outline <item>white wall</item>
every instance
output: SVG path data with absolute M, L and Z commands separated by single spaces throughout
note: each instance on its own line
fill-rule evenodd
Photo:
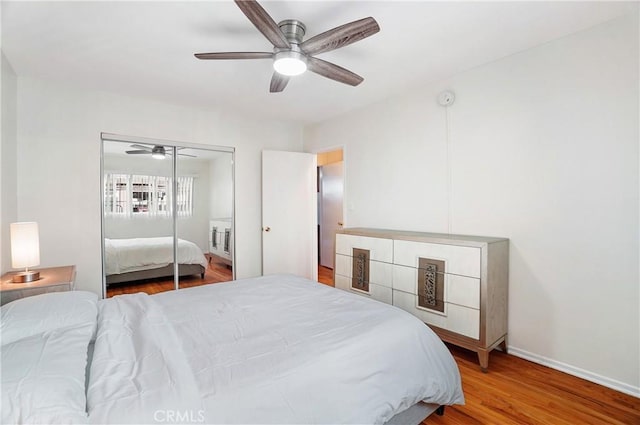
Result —
M 18 218 L 39 221 L 42 266 L 77 264 L 77 287 L 83 289 L 101 292 L 100 193 L 100 132 L 165 139 L 203 144 L 235 147 L 236 219 L 236 273 L 238 278 L 260 275 L 261 271 L 261 149 L 301 151 L 301 130 L 300 126 L 271 120 L 248 119 L 243 115 L 226 112 L 225 108 L 206 110 L 178 106 L 94 91 L 76 89 L 34 79 L 18 77 L 18 104 Z
M 178 216 L 177 233 L 179 238 L 188 240 L 193 242 L 200 247 L 203 252 L 208 252 L 209 238 L 208 234 L 209 228 L 209 212 L 210 198 L 212 194 L 212 189 L 210 186 L 210 165 L 208 160 L 199 160 L 179 157 L 177 172 L 178 176 L 193 176 L 193 212 L 191 216 L 187 217 Z
M 509 345 L 512 352 L 640 396 L 640 315 L 638 261 L 639 207 L 638 16 L 622 18 L 469 71 L 445 81 L 430 84 L 347 115 L 305 128 L 305 151 L 315 152 L 330 146 L 345 145 L 345 179 L 346 227 L 371 227 L 509 237 L 510 241 Z M 443 89 L 452 89 L 458 97 L 449 110 L 450 160 L 448 169 L 446 110 L 435 101 Z
M 233 211 L 233 187 L 232 183 L 233 171 L 231 154 L 224 154 L 210 161 L 210 181 L 211 193 L 209 209 L 209 215 L 211 219 L 228 218 L 232 217 Z
M 17 221 L 17 119 L 16 115 L 17 97 L 17 78 L 10 64 L 2 52 L 1 57 L 1 119 L 0 168 L 0 275 L 11 269 L 10 232 L 10 223 Z

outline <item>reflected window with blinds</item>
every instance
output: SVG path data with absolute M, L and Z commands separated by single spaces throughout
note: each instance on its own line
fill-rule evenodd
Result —
M 171 192 L 172 178 L 164 176 L 137 175 L 106 173 L 104 180 L 104 211 L 107 216 L 127 218 L 146 216 L 150 217 L 171 216 Z M 188 217 L 193 214 L 193 177 L 178 177 L 177 182 L 177 216 Z

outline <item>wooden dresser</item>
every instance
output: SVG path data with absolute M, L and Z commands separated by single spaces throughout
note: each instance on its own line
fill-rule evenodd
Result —
M 507 323 L 509 240 L 504 238 L 440 234 L 361 228 L 342 229 L 336 234 L 334 279 L 335 287 L 396 306 L 416 316 L 428 325 L 445 341 L 477 352 L 481 369 L 487 371 L 490 351 L 499 346 L 506 351 L 507 339 Z

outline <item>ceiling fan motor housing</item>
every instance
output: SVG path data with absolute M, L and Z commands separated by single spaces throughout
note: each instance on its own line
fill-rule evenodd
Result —
M 282 48 L 274 47 L 274 69 L 279 73 L 286 76 L 290 76 L 299 75 L 307 70 L 307 60 L 305 55 L 299 46 L 306 32 L 306 27 L 302 22 L 295 20 L 283 20 L 278 25 L 290 44 L 291 48 Z
M 163 146 L 159 146 L 157 145 L 152 148 L 152 154 L 154 154 L 164 156 L 166 152 L 165 153 L 165 149 Z
M 306 32 L 306 27 L 301 21 L 295 20 L 284 20 L 280 22 L 279 21 L 278 26 L 281 30 L 289 42 L 295 44 L 300 44 Z

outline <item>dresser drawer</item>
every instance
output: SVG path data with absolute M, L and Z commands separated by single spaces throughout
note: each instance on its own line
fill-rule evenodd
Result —
M 394 253 L 393 251 L 394 264 L 402 265 L 417 268 L 419 263 L 419 258 L 427 258 L 445 261 L 445 273 L 477 278 L 481 278 L 481 252 L 480 248 L 443 244 L 438 244 L 419 242 L 396 240 L 394 243 Z
M 480 279 L 464 276 L 450 274 L 444 273 L 444 294 L 437 297 L 445 302 L 476 309 L 480 309 Z M 393 289 L 404 292 L 416 295 L 418 294 L 418 274 L 420 269 L 412 267 L 397 265 L 393 265 L 393 274 L 392 279 L 393 285 Z
M 444 313 L 433 313 L 422 308 L 417 307 L 417 299 L 415 295 L 405 292 L 397 290 L 393 290 L 392 298 L 393 300 L 393 305 L 406 311 L 417 317 L 425 323 L 444 329 L 475 339 L 479 339 L 480 325 L 480 310 L 449 303 L 445 303 L 445 308 Z
M 382 300 L 406 311 L 428 324 L 443 341 L 476 351 L 482 371 L 487 371 L 489 360 L 489 352 L 499 345 L 506 351 L 509 271 L 509 242 L 507 238 L 392 230 L 388 229 L 349 228 L 340 230 L 336 237 L 336 257 L 335 268 L 336 286 L 360 295 Z
M 391 288 L 392 286 L 392 265 L 393 264 L 370 260 L 369 263 L 369 282 Z M 342 276 L 347 277 L 350 279 L 353 277 L 353 257 L 346 255 L 336 254 L 335 269 L 335 273 Z
M 393 240 L 389 239 L 367 237 L 354 235 L 340 234 L 336 234 L 336 254 L 340 254 L 349 256 L 353 256 L 353 248 L 368 250 L 370 253 L 370 259 L 376 261 L 392 263 L 393 259 Z
M 336 288 L 344 290 L 362 296 L 371 298 L 388 304 L 392 304 L 392 291 L 391 287 L 384 286 L 372 283 L 369 284 L 369 292 L 366 292 L 355 289 L 351 287 L 352 282 L 350 277 L 343 276 L 336 274 L 334 284 Z

